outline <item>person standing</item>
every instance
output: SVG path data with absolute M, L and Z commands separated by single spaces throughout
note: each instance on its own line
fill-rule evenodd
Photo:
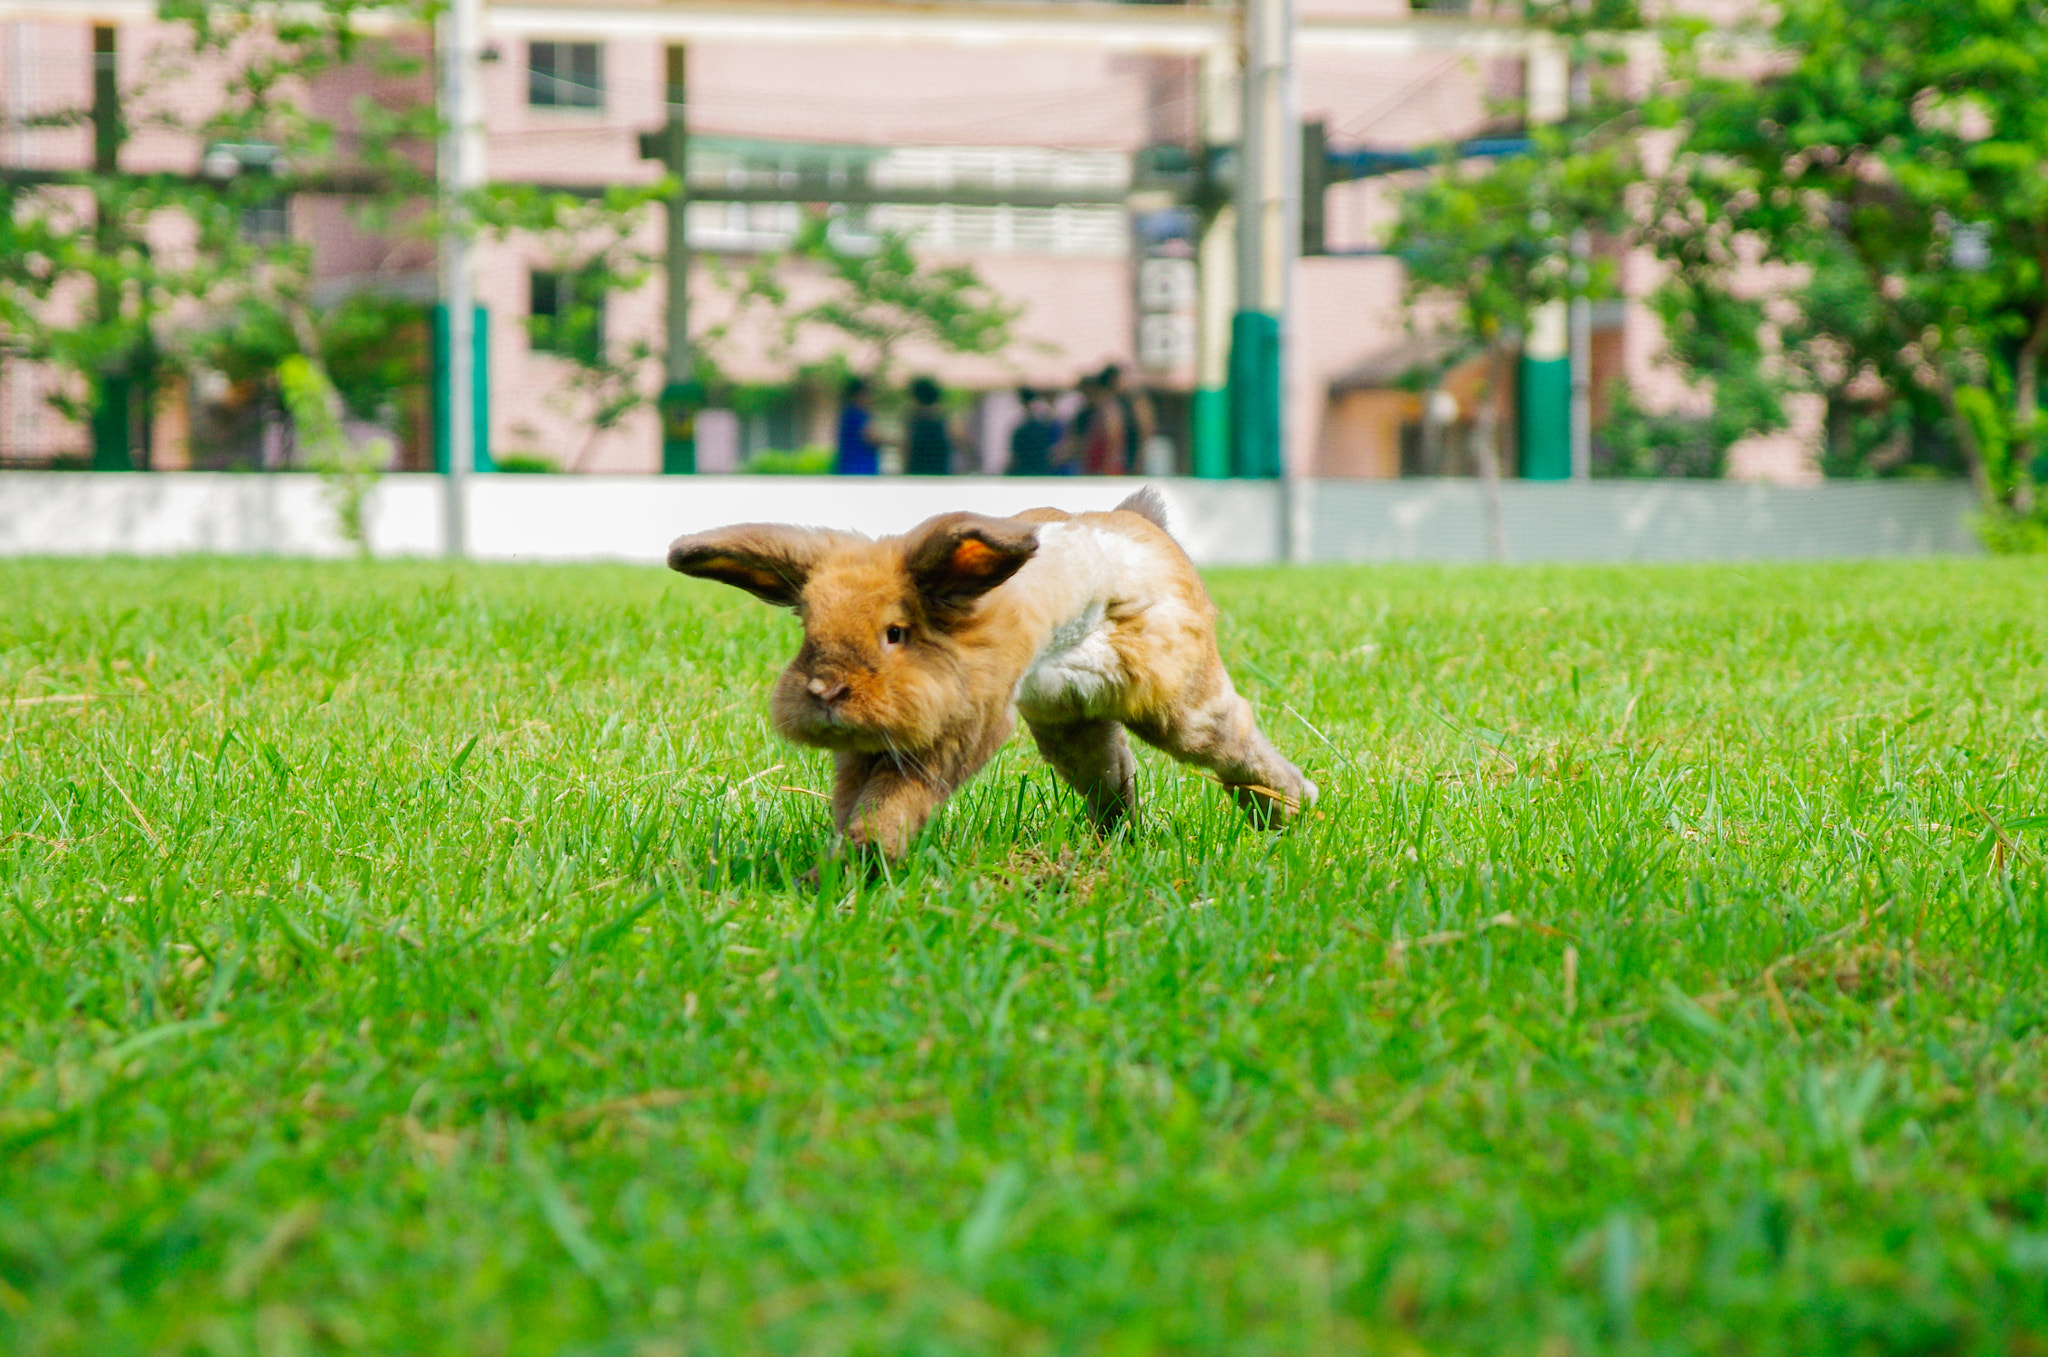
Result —
M 1060 440 L 1061 431 L 1046 395 L 1030 387 L 1020 387 L 1017 394 L 1025 417 L 1010 435 L 1010 459 L 1006 474 L 1016 476 L 1041 476 L 1053 474 L 1053 453 Z
M 1082 376 L 1075 386 L 1079 402 L 1067 424 L 1054 455 L 1054 462 L 1060 473 L 1070 475 L 1080 474 L 1085 470 L 1087 446 L 1096 413 L 1094 393 L 1095 377 L 1091 374 Z
M 942 405 L 944 390 L 929 376 L 919 376 L 910 385 L 913 406 L 906 428 L 906 473 L 913 475 L 946 475 L 952 472 L 953 443 Z
M 1111 362 L 1103 368 L 1099 380 L 1118 410 L 1122 426 L 1123 440 L 1123 471 L 1114 474 L 1133 474 L 1142 467 L 1145 446 L 1154 435 L 1156 422 L 1150 397 L 1141 390 L 1132 390 L 1125 382 L 1122 367 Z
M 1127 433 L 1121 405 L 1101 373 L 1082 378 L 1080 386 L 1087 403 L 1075 421 L 1072 439 L 1077 444 L 1082 475 L 1120 476 L 1127 473 Z
M 878 475 L 880 468 L 880 449 L 873 436 L 872 391 L 870 383 L 865 378 L 853 377 L 846 381 L 843 391 L 843 407 L 838 426 L 834 473 L 840 475 Z

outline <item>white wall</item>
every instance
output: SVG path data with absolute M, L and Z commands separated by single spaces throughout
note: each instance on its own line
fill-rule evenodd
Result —
M 471 553 L 481 559 L 660 561 L 675 535 L 737 521 L 787 521 L 883 534 L 902 531 L 934 513 L 964 508 L 999 515 L 1047 504 L 1072 510 L 1108 509 L 1144 481 L 1099 479 L 549 476 L 497 475 L 469 479 Z M 1969 527 L 1975 501 L 1965 484 L 1859 482 L 1793 487 L 1727 482 L 1613 481 L 1586 484 L 1510 482 L 1501 487 L 1508 557 L 1515 560 L 1692 560 L 1959 554 L 1980 550 Z M 209 554 L 347 555 L 325 484 L 305 474 L 0 472 L 0 555 Z M 1308 482 L 1309 555 L 1315 560 L 1477 560 L 1485 557 L 1483 498 L 1475 481 L 1419 480 Z M 1255 563 L 1281 559 L 1280 488 L 1272 482 L 1159 481 L 1176 534 L 1200 564 Z M 380 557 L 441 554 L 443 483 L 431 475 L 390 475 L 371 489 L 366 511 L 371 547 Z
M 1509 560 L 1664 561 L 1975 554 L 1982 549 L 1971 527 L 1976 499 L 1968 484 L 1859 481 L 1797 486 L 1735 481 L 1603 480 L 1583 483 L 1508 481 L 1501 484 L 1503 536 Z M 1418 478 L 1405 481 L 1316 481 L 1311 510 L 1313 558 L 1332 560 L 1484 560 L 1486 553 L 1484 499 L 1478 482 L 1460 479 Z
M 337 531 L 335 510 L 320 477 L 302 474 L 171 472 L 128 474 L 66 472 L 0 471 L 0 555 L 182 554 L 344 556 L 352 549 Z M 375 549 L 385 555 L 437 554 L 442 548 L 442 490 L 438 476 L 398 475 L 383 477 L 370 492 L 365 508 Z

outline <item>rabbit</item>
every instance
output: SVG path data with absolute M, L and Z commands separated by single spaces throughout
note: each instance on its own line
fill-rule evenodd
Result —
M 803 644 L 774 687 L 770 713 L 783 738 L 834 753 L 833 824 L 846 842 L 896 859 L 947 797 L 985 765 L 1024 718 L 1043 757 L 1082 798 L 1095 825 L 1106 832 L 1136 809 L 1135 761 L 1124 731 L 1218 777 L 1257 824 L 1279 827 L 1317 800 L 1318 789 L 1259 732 L 1250 705 L 1236 693 L 1216 649 L 1215 608 L 1191 562 L 1166 529 L 1163 502 L 1147 487 L 1109 511 L 1072 514 L 1048 507 L 1002 518 L 957 511 L 932 517 L 902 536 L 873 540 L 851 533 L 777 524 L 740 524 L 679 537 L 667 552 L 672 570 L 738 587 L 775 606 L 794 609 L 804 626 Z

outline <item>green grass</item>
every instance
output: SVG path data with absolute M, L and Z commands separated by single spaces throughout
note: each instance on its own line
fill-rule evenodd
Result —
M 795 624 L 733 593 L 650 570 L 234 563 L 0 563 L 0 1351 L 8 1354 L 1370 1352 L 2048 1353 L 2048 576 L 2036 562 L 1997 561 L 1713 569 L 1333 570 L 1218 573 L 1225 655 L 1275 737 L 1325 789 L 1321 812 L 1278 839 L 1246 830 L 1217 788 L 1143 753 L 1141 829 L 1099 845 L 1040 763 L 1014 743 L 887 879 L 804 881 L 826 852 L 823 762 L 771 738 L 764 701 Z

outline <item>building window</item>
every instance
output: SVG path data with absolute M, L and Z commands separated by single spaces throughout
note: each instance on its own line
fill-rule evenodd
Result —
M 899 147 L 891 149 L 822 143 L 775 143 L 721 136 L 692 136 L 690 162 L 691 182 L 710 191 L 689 203 L 689 233 L 693 248 L 745 252 L 783 248 L 794 238 L 802 220 L 801 201 L 829 198 L 837 184 L 870 187 L 882 198 L 889 187 L 1071 189 L 1085 201 L 1063 206 L 965 206 L 881 204 L 837 217 L 834 231 L 869 241 L 882 229 L 914 233 L 924 248 L 941 253 L 1026 254 L 1123 259 L 1132 251 L 1131 214 L 1123 200 L 1133 181 L 1128 153 L 1015 147 Z M 790 189 L 790 200 L 746 203 L 719 201 L 718 188 Z
M 550 353 L 590 366 L 602 364 L 605 347 L 605 293 L 588 274 L 535 270 L 530 277 L 529 338 L 532 351 Z
M 529 43 L 529 106 L 600 109 L 604 106 L 601 44 L 591 43 L 533 41 Z
M 245 241 L 257 244 L 280 244 L 290 239 L 289 198 L 284 194 L 264 196 L 243 208 L 240 217 L 240 234 Z
M 262 191 L 266 183 L 285 177 L 289 170 L 289 162 L 276 145 L 265 142 L 214 142 L 207 146 L 199 167 L 203 177 L 239 199 L 239 232 L 243 240 L 259 244 L 277 244 L 290 239 L 289 198 L 285 194 Z

